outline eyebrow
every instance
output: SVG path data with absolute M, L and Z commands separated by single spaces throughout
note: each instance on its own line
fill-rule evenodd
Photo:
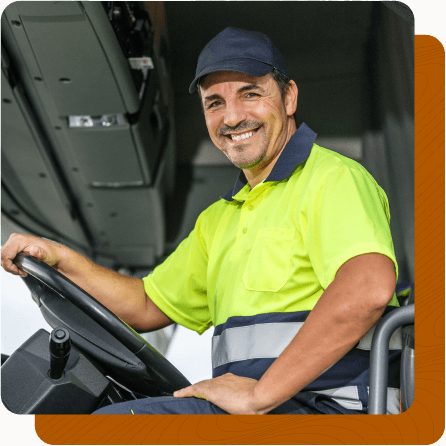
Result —
M 251 83 L 253 84 L 246 85 L 237 90 L 237 93 L 242 93 L 246 91 L 253 90 L 258 90 L 262 92 L 266 91 L 256 83 Z M 206 104 L 212 101 L 217 99 L 221 99 L 221 96 L 218 94 L 214 94 L 204 98 L 204 104 Z
M 241 93 L 248 90 L 258 90 L 264 92 L 264 89 L 257 84 L 255 83 L 241 87 L 238 91 L 236 92 Z
M 207 104 L 207 103 L 217 99 L 219 99 L 222 97 L 218 94 L 215 94 L 208 96 L 204 98 L 204 103 Z

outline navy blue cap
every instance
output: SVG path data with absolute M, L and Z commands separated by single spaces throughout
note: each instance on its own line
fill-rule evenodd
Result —
M 268 37 L 263 33 L 244 30 L 232 27 L 228 27 L 221 32 L 206 45 L 200 54 L 198 60 L 195 78 L 188 89 L 191 94 L 196 90 L 199 79 L 204 76 L 211 73 L 221 71 L 231 71 L 243 73 L 254 76 L 260 77 L 265 75 L 275 68 L 282 72 L 285 76 L 290 77 L 283 58 L 281 54 Z

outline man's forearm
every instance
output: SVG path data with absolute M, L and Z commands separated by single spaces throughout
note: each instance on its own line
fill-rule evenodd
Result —
M 258 413 L 266 413 L 289 399 L 314 380 L 339 360 L 372 328 L 382 314 L 393 294 L 394 284 L 394 269 L 390 259 L 374 254 L 379 257 L 362 256 L 355 261 L 360 267 L 370 260 L 379 262 L 378 270 L 387 272 L 371 278 L 361 278 L 350 273 L 355 271 L 351 267 L 349 271 L 340 271 L 337 278 L 326 290 L 293 340 L 266 372 L 253 389 L 253 403 Z
M 260 413 L 266 413 L 292 397 L 342 358 L 367 332 L 377 321 L 382 313 L 383 309 L 362 316 L 356 311 L 345 311 L 341 314 L 332 311 L 331 305 L 325 305 L 330 298 L 330 289 L 325 292 L 301 329 L 289 345 L 270 367 L 256 385 L 253 398 L 258 401 Z
M 88 259 L 82 255 L 66 247 L 61 247 L 61 259 L 57 266 L 58 270 L 100 302 L 137 331 L 150 331 L 170 325 L 173 321 L 161 312 L 145 293 L 143 282 L 141 279 L 126 276 L 98 265 Z
M 145 293 L 142 280 L 122 275 L 97 265 L 82 255 L 57 242 L 26 234 L 13 233 L 1 249 L 1 265 L 9 273 L 25 277 L 26 273 L 18 268 L 13 261 L 18 253 L 24 252 L 46 263 L 63 274 L 108 308 L 136 330 L 143 331 L 149 331 L 164 327 L 173 322 L 157 307 Z
M 58 271 L 67 277 L 108 308 L 131 326 L 135 326 L 138 322 L 134 316 L 146 312 L 146 297 L 142 280 L 122 275 L 113 271 L 98 265 L 88 259 L 82 255 L 64 246 L 59 245 L 60 247 L 61 258 L 56 267 Z

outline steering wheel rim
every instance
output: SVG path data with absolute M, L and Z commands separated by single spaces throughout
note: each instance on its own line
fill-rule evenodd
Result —
M 162 391 L 170 393 L 181 388 L 190 385 L 189 381 L 160 353 L 129 326 L 92 296 L 69 279 L 44 262 L 21 251 L 16 257 L 13 262 L 26 272 L 35 278 L 41 283 L 69 301 L 96 322 L 120 342 L 144 363 L 158 378 L 157 383 Z

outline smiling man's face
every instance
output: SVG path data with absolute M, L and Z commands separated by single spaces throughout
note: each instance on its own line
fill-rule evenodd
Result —
M 235 72 L 216 72 L 208 75 L 201 86 L 201 95 L 207 128 L 214 144 L 227 155 L 233 164 L 245 170 L 250 170 L 256 176 L 265 169 L 269 172 L 286 144 L 296 129 L 293 115 L 296 109 L 297 97 L 297 88 L 294 82 L 290 81 L 291 86 L 283 99 L 278 85 L 270 73 L 262 77 L 257 77 Z

